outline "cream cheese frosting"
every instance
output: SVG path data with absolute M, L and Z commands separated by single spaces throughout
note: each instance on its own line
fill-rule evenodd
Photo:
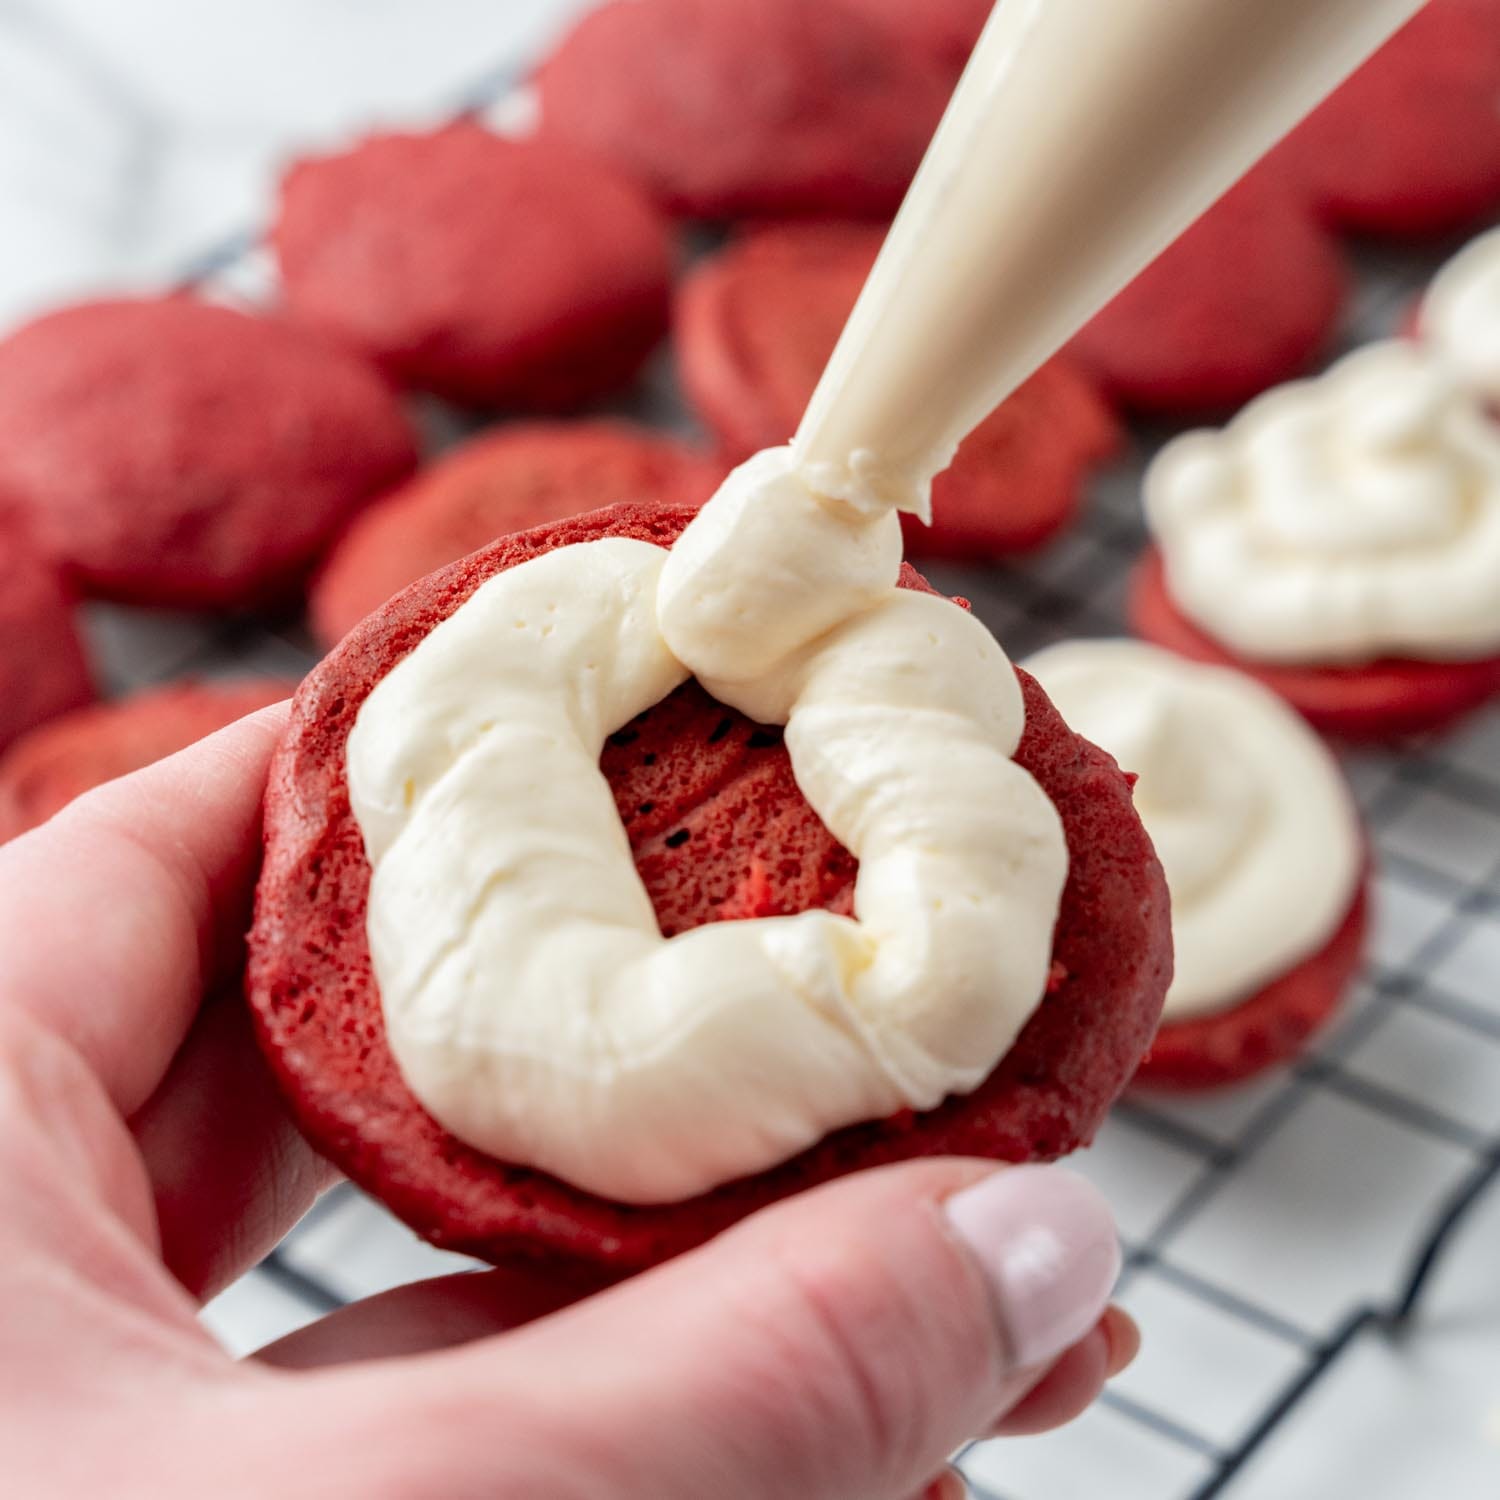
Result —
M 1441 357 L 1410 341 L 1388 341 L 1357 350 L 1318 378 L 1284 385 L 1255 400 L 1223 430 L 1189 433 L 1168 445 L 1149 468 L 1144 486 L 1148 521 L 1162 554 L 1170 592 L 1180 609 L 1223 643 L 1249 659 L 1280 662 L 1357 663 L 1391 655 L 1439 661 L 1477 659 L 1500 652 L 1500 430 L 1479 398 Z
M 1163 863 L 1171 897 L 1176 970 L 1163 1011 L 1168 1022 L 1211 1014 L 1244 999 L 1326 945 L 1345 919 L 1358 889 L 1364 860 L 1361 826 L 1337 763 L 1315 734 L 1275 695 L 1238 671 L 1195 664 L 1141 642 L 1115 640 L 1069 642 L 1042 651 L 1025 662 L 1071 727 L 1115 756 L 1124 770 L 1138 773 L 1134 803 Z
M 1500 227 L 1475 239 L 1443 266 L 1431 283 L 1421 306 L 1420 325 L 1423 337 L 1452 363 L 1463 379 L 1490 402 L 1500 402 Z
M 622 538 L 563 548 L 492 578 L 375 687 L 347 743 L 350 797 L 372 868 L 367 927 L 392 1052 L 417 1097 L 442 1125 L 477 1148 L 625 1202 L 671 1202 L 782 1161 L 839 1127 L 977 1088 L 1008 1048 L 1044 992 L 1068 854 L 1057 810 L 1012 756 L 1025 723 L 1019 685 L 1003 651 L 980 623 L 945 599 L 895 588 L 900 538 L 894 514 L 872 520 L 812 494 L 784 449 L 741 468 L 670 551 Z M 604 739 L 693 673 L 722 701 L 785 727 L 797 783 L 829 828 L 860 860 L 852 920 L 822 911 L 703 927 L 663 939 L 598 764 Z

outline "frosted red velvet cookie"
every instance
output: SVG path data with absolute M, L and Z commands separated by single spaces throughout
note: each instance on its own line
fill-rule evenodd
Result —
M 478 1152 L 450 1135 L 419 1105 L 390 1052 L 365 931 L 370 871 L 349 802 L 345 741 L 375 684 L 493 576 L 562 547 L 610 536 L 671 545 L 694 513 L 688 508 L 621 506 L 501 540 L 409 589 L 354 629 L 306 681 L 273 770 L 267 806 L 267 860 L 258 895 L 248 985 L 260 1035 L 302 1127 L 323 1152 L 432 1241 L 497 1261 L 520 1256 L 563 1256 L 633 1270 L 683 1251 L 767 1202 L 856 1168 L 927 1153 L 958 1152 L 1016 1160 L 1053 1158 L 1086 1141 L 1136 1065 L 1153 1029 L 1172 966 L 1162 874 L 1130 803 L 1129 784 L 1109 758 L 1073 734 L 1023 673 L 1027 728 L 1015 757 L 1057 806 L 1070 855 L 1047 993 L 1002 1061 L 976 1091 L 935 1108 L 841 1129 L 779 1166 L 680 1202 L 657 1206 L 619 1203 Z M 798 792 L 779 730 L 756 725 L 689 683 L 610 738 L 602 761 L 634 860 L 664 936 L 712 923 L 824 908 L 849 913 L 856 862 L 835 841 Z M 931 593 L 908 569 L 905 586 Z
M 790 439 L 879 249 L 883 232 L 863 225 L 822 225 L 776 227 L 749 235 L 696 267 L 680 291 L 675 333 L 681 376 L 691 400 L 734 460 Z M 1000 555 L 1040 544 L 1070 522 L 1088 474 L 1118 448 L 1119 426 L 1092 386 L 1067 357 L 1061 355 L 1044 366 L 964 441 L 952 466 L 934 483 L 932 526 L 906 520 L 907 545 L 914 555 L 968 559 Z
M 1146 510 L 1157 548 L 1139 566 L 1131 599 L 1131 625 L 1147 639 L 1199 660 L 1236 665 L 1275 690 L 1321 729 L 1352 737 L 1381 737 L 1441 727 L 1500 691 L 1500 426 L 1451 365 L 1416 344 L 1394 341 L 1360 349 L 1318 379 L 1279 387 L 1256 400 L 1223 430 L 1187 434 L 1164 449 L 1146 476 Z
M 625 384 L 665 331 L 673 254 L 668 225 L 636 186 L 607 162 L 560 144 L 503 139 L 476 124 L 462 122 L 431 133 L 374 135 L 343 153 L 299 162 L 287 175 L 273 237 L 287 303 L 294 315 L 376 362 L 397 380 L 467 403 L 545 410 L 569 407 Z
M 1329 222 L 1350 230 L 1401 237 L 1442 234 L 1480 221 L 1500 208 L 1500 7 L 1494 0 L 1433 0 L 1287 138 L 1271 159 L 1275 167 L 1301 183 Z
M 0 343 L 0 507 L 13 507 L 40 544 L 85 592 L 132 602 L 203 609 L 248 606 L 278 595 L 297 583 L 331 536 L 366 499 L 403 477 L 416 462 L 415 438 L 392 391 L 374 369 L 291 326 L 182 297 L 83 304 L 35 321 Z
M 1233 1083 L 1298 1055 L 1339 1007 L 1360 964 L 1366 917 L 1366 844 L 1357 812 L 1336 760 L 1300 718 L 1274 694 L 1240 672 L 1199 665 L 1139 642 L 1086 640 L 1047 648 L 1026 664 L 1071 723 L 1113 754 L 1136 779 L 1135 804 L 1162 860 L 1171 894 L 1176 969 L 1159 1032 L 1136 1077 L 1141 1084 L 1186 1089 Z
M 620 421 L 510 424 L 484 434 L 447 453 L 404 486 L 364 512 L 334 548 L 311 592 L 310 608 L 315 634 L 328 646 L 402 587 L 499 537 L 598 508 L 600 502 L 687 505 L 702 504 L 724 478 L 724 466 L 683 443 Z
M 1334 240 L 1308 210 L 1304 196 L 1278 174 L 1262 169 L 1243 179 L 1086 326 L 1068 346 L 1068 353 L 1096 378 L 1108 396 L 1139 411 L 1179 415 L 1210 414 L 1231 409 L 1276 382 L 1303 372 L 1326 346 L 1337 323 L 1346 282 L 1345 266 Z
M 225 682 L 191 681 L 175 683 L 114 702 L 98 704 L 62 716 L 22 737 L 0 759 L 0 843 L 42 823 L 86 790 L 161 760 L 256 710 L 287 698 L 296 684 L 267 678 Z
M 42 557 L 14 526 L 0 525 L 0 750 L 22 733 L 93 698 L 93 688 L 83 649 L 73 623 L 73 599 L 49 561 Z
M 538 72 L 539 136 L 588 148 L 617 163 L 672 211 L 707 218 L 743 218 L 811 214 L 886 215 L 895 209 L 940 119 L 952 80 L 950 72 L 918 51 L 894 45 L 887 33 L 847 7 L 794 0 L 758 0 L 752 5 L 726 5 L 720 0 L 614 0 L 585 14 Z

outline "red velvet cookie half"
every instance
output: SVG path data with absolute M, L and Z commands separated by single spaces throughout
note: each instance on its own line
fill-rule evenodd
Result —
M 562 144 L 504 139 L 474 123 L 461 122 L 431 133 L 375 135 L 342 153 L 296 163 L 283 182 L 280 213 L 273 236 L 287 304 L 293 315 L 379 365 L 396 380 L 469 404 L 557 411 L 609 392 L 628 381 L 666 330 L 673 252 L 668 224 L 637 186 L 609 163 Z
M 1254 661 L 1238 656 L 1187 618 L 1169 595 L 1161 554 L 1152 548 L 1136 567 L 1129 602 L 1130 626 L 1144 639 L 1197 661 L 1237 668 L 1274 690 L 1320 731 L 1353 740 L 1376 740 L 1443 728 L 1500 694 L 1500 656 L 1449 662 L 1388 658 L 1361 665 L 1287 665 Z
M 901 46 L 913 49 L 933 59 L 956 76 L 966 63 L 994 6 L 992 0 L 840 0 L 839 0 L 838 4 L 858 13 L 882 28 Z
M 501 426 L 449 451 L 407 483 L 362 513 L 334 547 L 310 593 L 310 614 L 316 636 L 330 647 L 363 617 L 407 585 L 502 536 L 584 513 L 606 503 L 702 505 L 724 477 L 725 466 L 683 443 L 653 431 L 614 421 L 517 423 Z
M 1131 804 L 1130 784 L 1111 759 L 1068 730 L 1034 682 L 1021 673 L 1028 723 L 1016 757 L 1055 802 L 1063 821 L 1072 860 L 1055 935 L 1052 982 L 1016 1042 L 978 1091 L 923 1112 L 843 1128 L 785 1164 L 678 1204 L 628 1207 L 582 1191 L 534 1170 L 481 1155 L 447 1133 L 418 1105 L 390 1054 L 365 937 L 369 869 L 348 799 L 344 746 L 356 715 L 375 683 L 490 576 L 558 547 L 615 535 L 671 546 L 694 512 L 691 508 L 619 506 L 503 539 L 411 587 L 355 628 L 303 684 L 271 774 L 266 811 L 266 856 L 250 943 L 248 994 L 262 1043 L 302 1128 L 317 1148 L 432 1242 L 495 1261 L 531 1256 L 571 1258 L 624 1271 L 641 1268 L 689 1248 L 763 1205 L 855 1169 L 919 1155 L 955 1153 L 1018 1161 L 1051 1159 L 1087 1142 L 1147 1048 L 1171 973 L 1168 903 L 1160 866 Z M 800 796 L 778 729 L 752 723 L 689 683 L 611 737 L 602 759 L 636 862 L 665 936 L 708 922 L 824 908 L 849 913 L 856 866 Z M 926 588 L 908 569 L 905 586 Z
M 0 523 L 0 750 L 35 726 L 89 701 L 95 693 L 73 615 L 74 600 L 51 563 L 37 551 L 16 525 Z
M 1442 234 L 1479 223 L 1500 209 L 1500 12 L 1498 0 L 1433 0 L 1287 138 L 1268 161 L 1298 183 L 1330 223 L 1357 232 L 1408 238 Z
M 1066 349 L 1113 400 L 1142 412 L 1188 417 L 1233 409 L 1275 383 L 1302 373 L 1327 346 L 1337 322 L 1348 280 L 1336 242 L 1307 207 L 1306 199 L 1281 175 L 1261 169 L 1253 172 L 1225 195 L 1077 334 Z
M 539 138 L 583 147 L 615 163 L 674 212 L 709 219 L 768 218 L 802 215 L 884 216 L 895 210 L 940 120 L 952 82 L 952 73 L 845 6 L 794 0 L 757 0 L 752 4 L 726 4 L 724 0 L 612 0 L 584 15 L 538 72 Z
M 376 370 L 289 323 L 250 316 L 185 296 L 81 304 L 43 317 L 0 342 L 0 511 L 10 508 L 59 567 L 85 592 L 135 603 L 201 609 L 249 607 L 281 596 L 299 582 L 329 539 L 367 499 L 403 477 L 416 464 L 416 439 L 393 392 Z
M 880 248 L 884 231 L 859 224 L 779 226 L 750 235 L 697 266 L 680 291 L 675 334 L 681 377 L 691 400 L 733 461 L 790 440 Z M 1120 427 L 1092 384 L 1065 355 L 1045 364 L 963 442 L 951 467 L 934 482 L 931 526 L 904 517 L 907 545 L 913 555 L 974 561 L 1040 545 L 1073 519 L 1087 476 L 1118 449 Z
M 121 700 L 95 705 L 61 716 L 18 740 L 0 759 L 0 843 L 38 826 L 81 794 L 105 782 L 151 765 L 253 712 L 292 695 L 294 682 L 258 678 L 235 681 L 181 681 Z

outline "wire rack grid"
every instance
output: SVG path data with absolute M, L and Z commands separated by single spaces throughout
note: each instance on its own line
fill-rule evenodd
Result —
M 1120 1211 L 1128 1256 L 1120 1295 L 1143 1316 L 1149 1342 L 1169 1320 L 1171 1357 L 1192 1369 L 1212 1350 L 1220 1361 L 1191 1392 L 1156 1381 L 1118 1381 L 1080 1428 L 1036 1444 L 978 1443 L 961 1456 L 968 1483 L 983 1500 L 1059 1500 L 1108 1493 L 1117 1500 L 1206 1500 L 1291 1494 L 1259 1467 L 1333 1373 L 1372 1337 L 1395 1349 L 1413 1338 L 1436 1270 L 1500 1177 L 1500 775 L 1500 707 L 1445 739 L 1345 757 L 1376 850 L 1378 911 L 1371 963 L 1342 1020 L 1301 1063 L 1271 1080 L 1206 1101 L 1127 1098 L 1081 1166 L 1109 1191 Z M 1006 567 L 930 569 L 937 586 L 967 596 L 1016 659 L 1058 638 L 1121 634 L 1125 578 L 1144 541 L 1139 508 L 1140 471 L 1167 431 L 1136 431 L 1132 457 L 1096 484 L 1079 526 L 1039 556 Z M 466 1263 L 421 1246 L 365 1198 L 346 1186 L 330 1193 L 251 1277 L 207 1314 L 233 1346 L 249 1347 L 366 1293 Z M 211 676 L 254 670 L 301 675 L 316 657 L 298 622 L 197 619 L 94 607 L 87 623 L 108 684 L 119 692 L 190 673 Z M 1390 332 L 1443 255 L 1362 249 L 1342 343 L 1350 346 Z M 215 294 L 254 303 L 274 294 L 274 282 L 254 233 L 200 256 L 182 278 Z M 679 429 L 688 422 L 663 361 L 630 412 Z M 508 67 L 485 76 L 460 104 L 475 110 L 507 94 Z M 1500 1438 L 1493 1469 L 1450 1496 L 1500 1494 Z M 439 442 L 463 431 L 462 425 L 433 407 L 425 413 Z M 1489 1349 L 1500 1368 L 1500 1326 Z

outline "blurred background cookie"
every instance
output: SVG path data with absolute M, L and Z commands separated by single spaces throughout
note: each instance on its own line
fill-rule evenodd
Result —
M 506 534 L 620 503 L 699 505 L 714 492 L 726 467 L 676 439 L 619 421 L 514 424 L 500 427 L 452 450 L 362 514 L 335 546 L 310 593 L 310 613 L 315 636 L 330 647 L 361 619 L 403 587 Z
M 774 227 L 749 234 L 694 267 L 680 290 L 675 335 L 680 374 L 688 397 L 733 462 L 791 438 L 883 240 L 882 229 L 847 223 Z M 1084 481 L 1121 444 L 1121 432 L 1108 406 L 1065 354 L 1048 362 L 963 443 L 953 464 L 935 481 L 931 527 L 903 516 L 908 547 L 914 556 L 983 559 L 1035 546 L 1068 524 L 1080 501 Z
M 0 522 L 0 752 L 19 735 L 50 718 L 88 702 L 93 696 L 93 686 L 83 648 L 73 622 L 73 597 L 54 569 L 14 526 Z
M 541 138 L 574 143 L 611 159 L 675 213 L 706 219 L 767 218 L 788 215 L 888 215 L 895 210 L 942 114 L 952 82 L 952 72 L 842 5 L 791 0 L 757 0 L 752 4 L 725 4 L 723 0 L 614 0 L 586 13 L 543 64 L 536 77 Z
M 238 608 L 275 599 L 296 585 L 333 533 L 367 500 L 409 472 L 416 459 L 415 438 L 393 393 L 375 370 L 298 329 L 183 296 L 80 304 L 31 323 L 0 343 L 0 505 L 12 510 L 49 556 L 86 593 L 130 602 L 198 609 Z
M 1495 0 L 1433 0 L 1286 139 L 1269 160 L 1301 184 L 1330 224 L 1358 233 L 1405 237 L 1436 235 L 1467 227 L 1500 210 L 1500 5 Z
M 114 702 L 85 707 L 64 715 L 20 738 L 0 758 L 0 843 L 40 825 L 82 793 L 105 782 L 154 763 L 254 711 L 291 696 L 296 684 L 284 680 L 257 679 L 219 682 L 180 681 Z
M 1214 414 L 1232 409 L 1272 384 L 1304 372 L 1327 347 L 1336 328 L 1348 280 L 1341 250 L 1310 211 L 1302 194 L 1279 174 L 1261 168 L 1240 181 L 1076 335 L 1066 349 L 1112 399 L 1141 413 L 1175 416 Z
M 840 4 L 859 13 L 883 28 L 904 47 L 910 47 L 930 56 L 956 75 L 964 66 L 993 7 L 993 0 L 835 0 Z
M 627 383 L 665 331 L 674 255 L 668 225 L 640 190 L 615 167 L 561 143 L 505 140 L 474 122 L 461 122 L 430 133 L 373 135 L 343 153 L 303 160 L 285 178 L 273 238 L 285 301 L 292 314 L 376 363 L 396 380 L 470 404 L 546 410 L 571 407 Z

